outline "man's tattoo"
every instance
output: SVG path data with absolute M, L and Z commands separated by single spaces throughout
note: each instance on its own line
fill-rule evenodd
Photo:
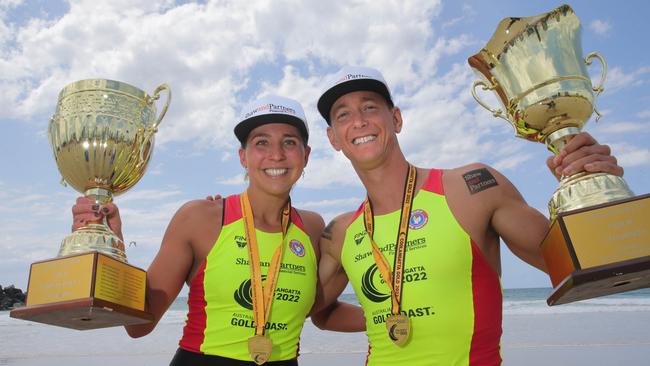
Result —
M 496 180 L 490 172 L 485 168 L 480 168 L 482 169 L 472 170 L 462 175 L 466 183 L 471 194 L 477 193 L 494 186 L 497 186 L 498 184 Z
M 332 220 L 324 229 L 322 233 L 321 237 L 326 239 L 328 240 L 332 240 L 332 231 L 333 227 L 335 224 L 335 220 Z

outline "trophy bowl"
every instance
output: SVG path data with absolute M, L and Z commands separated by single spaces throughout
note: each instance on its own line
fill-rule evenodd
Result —
M 475 99 L 495 116 L 504 119 L 513 125 L 518 136 L 532 141 L 545 142 L 550 134 L 562 128 L 569 127 L 581 128 L 592 114 L 595 96 L 594 92 L 601 93 L 606 71 L 604 59 L 596 53 L 590 54 L 585 61 L 582 55 L 581 38 L 581 27 L 577 17 L 567 4 L 545 14 L 524 18 L 505 18 L 499 24 L 493 36 L 484 48 L 468 59 L 469 65 L 488 81 L 475 81 L 472 90 Z M 506 110 L 507 116 L 502 110 L 491 108 L 478 97 L 475 90 L 477 86 L 482 86 L 484 90 L 493 90 Z M 603 62 L 603 71 L 600 85 L 593 88 L 586 67 L 594 57 Z
M 475 81 L 472 87 L 472 93 L 477 102 L 497 117 L 504 119 L 514 127 L 517 136 L 531 141 L 545 143 L 550 151 L 557 154 L 574 135 L 578 134 L 595 111 L 598 120 L 600 115 L 594 107 L 595 97 L 602 92 L 606 73 L 605 58 L 594 52 L 583 58 L 581 40 L 582 27 L 576 15 L 569 5 L 562 5 L 554 10 L 538 16 L 505 18 L 499 24 L 493 36 L 484 48 L 468 59 L 470 66 L 486 80 Z M 563 212 L 633 197 L 634 195 L 622 178 L 608 174 L 580 174 L 562 178 L 559 186 L 549 203 L 549 210 L 552 219 Z M 480 98 L 476 91 L 479 86 L 484 90 L 490 90 L 494 92 L 505 111 L 491 107 Z M 601 79 L 597 87 L 592 86 L 587 69 L 595 58 L 602 63 Z
M 48 125 L 48 136 L 58 168 L 62 176 L 62 182 L 100 204 L 111 202 L 113 197 L 126 191 L 138 182 L 144 174 L 153 150 L 155 133 L 169 106 L 171 95 L 169 87 L 165 84 L 158 86 L 152 96 L 136 87 L 123 82 L 103 79 L 88 79 L 74 82 L 63 88 L 59 95 L 56 110 Z M 111 230 L 105 220 L 92 222 L 74 232 L 63 240 L 58 256 L 63 256 L 96 250 L 126 263 L 124 244 Z M 167 91 L 167 99 L 160 114 L 156 116 L 155 100 L 159 99 L 161 91 Z

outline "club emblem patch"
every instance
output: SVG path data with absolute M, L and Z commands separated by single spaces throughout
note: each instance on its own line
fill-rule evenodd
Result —
M 413 211 L 410 217 L 409 222 L 409 228 L 415 230 L 422 228 L 428 221 L 428 217 L 427 213 L 423 210 L 419 209 Z
M 297 256 L 302 258 L 305 254 L 305 249 L 303 244 L 299 241 L 294 239 L 290 241 L 289 246 L 290 250 Z

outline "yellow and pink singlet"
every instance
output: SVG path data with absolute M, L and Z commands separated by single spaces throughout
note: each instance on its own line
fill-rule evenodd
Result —
M 250 272 L 246 238 L 239 196 L 234 195 L 225 199 L 222 228 L 218 238 L 190 285 L 188 300 L 189 310 L 182 338 L 179 343 L 181 349 L 199 354 L 216 355 L 233 359 L 251 361 L 247 343 L 255 331 L 252 308 Z M 273 349 L 269 361 L 288 360 L 297 358 L 299 337 L 306 317 L 315 299 L 317 274 L 317 261 L 311 241 L 296 210 L 291 209 L 291 221 L 284 244 L 285 248 L 269 319 L 266 325 L 266 334 L 273 341 Z M 263 280 L 267 273 L 273 253 L 282 240 L 282 233 L 268 233 L 256 230 Z
M 368 338 L 370 343 L 367 366 L 402 365 L 416 366 L 421 365 L 499 365 L 501 361 L 500 352 L 500 339 L 502 331 L 502 293 L 499 277 L 488 264 L 479 248 L 457 222 L 447 204 L 442 183 L 442 170 L 432 169 L 426 182 L 416 194 L 411 211 L 404 264 L 401 312 L 409 316 L 411 327 L 410 339 L 403 347 L 395 346 L 388 336 L 385 323 L 387 315 L 391 313 L 391 292 L 382 279 L 372 253 L 371 244 L 365 231 L 362 206 L 358 211 L 346 231 L 341 257 L 342 264 L 364 310 Z M 392 268 L 395 254 L 395 241 L 401 210 L 387 214 L 374 216 L 374 240 Z

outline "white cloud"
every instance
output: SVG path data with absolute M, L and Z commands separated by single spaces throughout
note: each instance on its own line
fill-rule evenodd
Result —
M 125 240 L 131 240 L 129 234 L 136 235 L 144 235 L 148 233 L 154 233 L 158 237 L 164 232 L 164 228 L 171 219 L 173 215 L 186 201 L 183 197 L 172 201 L 168 199 L 163 202 L 152 204 L 121 203 L 120 209 L 120 213 L 123 223 L 123 229 Z
M 360 200 L 357 196 L 353 198 L 327 199 L 317 201 L 297 202 L 295 206 L 306 209 L 314 210 L 314 209 L 319 211 L 326 208 L 345 206 L 346 207 L 352 206 L 360 204 Z
M 447 20 L 441 25 L 443 29 L 452 27 L 460 23 L 466 23 L 471 21 L 475 19 L 477 13 L 474 8 L 467 4 L 463 4 L 462 9 L 462 15 L 458 17 Z
M 452 167 L 467 164 L 476 161 L 494 162 L 512 153 L 508 144 L 495 144 L 488 139 L 493 132 L 500 134 L 507 133 L 512 136 L 509 125 L 500 119 L 496 119 L 482 109 L 472 98 L 469 89 L 473 76 L 468 69 L 456 64 L 448 73 L 436 79 L 429 80 L 427 84 L 409 96 L 402 96 L 403 114 L 405 126 L 404 131 L 400 136 L 400 142 L 408 159 L 421 166 Z
M 164 164 L 160 163 L 158 163 L 152 166 L 151 162 L 146 170 L 146 174 L 155 176 L 163 173 L 163 170 Z
M 0 248 L 3 252 L 3 257 L 27 264 L 37 260 L 55 257 L 59 249 L 60 242 L 70 230 L 71 216 L 70 207 L 74 201 L 74 193 L 68 192 L 61 194 L 54 194 L 44 195 L 40 193 L 41 189 L 34 186 L 24 186 L 17 188 L 13 188 L 3 185 L 0 195 L 0 214 L 3 218 L 0 222 Z
M 268 39 L 264 44 L 275 49 L 289 60 L 300 60 L 308 56 L 322 59 L 329 63 L 368 64 L 370 60 L 377 64 L 396 63 L 406 68 L 415 63 L 418 52 L 423 52 L 426 39 L 430 35 L 429 18 L 440 10 L 439 1 L 430 1 L 422 0 L 407 2 L 387 1 L 379 3 L 368 0 L 345 3 L 345 7 L 335 2 L 310 1 L 297 3 L 292 1 L 277 1 L 265 6 L 259 6 L 254 15 L 257 35 L 261 39 Z M 402 48 L 407 48 L 413 52 L 393 52 Z
M 308 201 L 304 202 L 298 201 L 294 205 L 301 209 L 312 210 L 318 212 L 323 218 L 326 224 L 330 222 L 335 217 L 345 212 L 355 211 L 363 201 L 365 197 L 365 193 L 360 193 L 360 195 L 356 197 L 351 197 L 335 199 L 325 199 L 318 201 Z
M 607 75 L 607 79 L 605 83 L 605 90 L 608 92 L 615 92 L 622 89 L 639 86 L 647 83 L 647 76 L 650 72 L 650 66 L 644 66 L 628 73 L 624 72 L 620 67 L 614 67 L 608 70 Z
M 648 123 L 637 122 L 617 121 L 611 121 L 613 122 L 601 123 L 598 124 L 598 129 L 599 133 L 606 135 L 615 134 L 638 133 L 648 133 Z
M 360 187 L 361 185 L 356 173 L 347 159 L 342 153 L 336 152 L 330 148 L 322 157 L 311 157 L 308 165 L 305 170 L 305 174 L 304 178 L 299 180 L 297 184 L 305 188 L 320 189 L 338 189 L 346 187 Z
M 650 109 L 645 109 L 647 110 L 642 111 L 637 114 L 637 117 L 642 118 L 649 118 L 650 116 Z
M 0 0 L 0 9 L 15 7 L 23 3 L 25 1 L 23 0 Z
M 535 158 L 533 154 L 527 153 L 518 153 L 518 149 L 516 148 L 514 144 L 508 144 L 506 143 L 503 147 L 506 149 L 512 150 L 515 152 L 513 154 L 500 157 L 499 160 L 495 161 L 492 165 L 494 168 L 502 172 L 514 169 L 521 166 Z
M 225 8 L 213 2 L 205 5 L 187 4 L 167 11 L 164 3 L 143 1 L 123 7 L 116 2 L 81 1 L 72 3 L 69 12 L 55 22 L 33 21 L 19 29 L 15 38 L 18 48 L 1 62 L 14 66 L 1 75 L 4 92 L 0 95 L 5 105 L 15 105 L 15 109 L 3 112 L 4 116 L 24 118 L 53 112 L 58 91 L 70 81 L 83 78 L 104 77 L 126 80 L 150 93 L 160 82 L 167 81 L 174 92 L 174 98 L 167 118 L 163 121 L 159 134 L 159 142 L 174 140 L 185 141 L 193 139 L 210 143 L 229 135 L 228 126 L 233 123 L 235 95 L 246 83 L 243 71 L 266 56 L 253 42 L 246 42 L 248 30 L 252 29 L 248 7 Z
M 157 137 L 159 144 L 174 141 L 190 141 L 197 146 L 216 146 L 228 151 L 236 146 L 230 136 L 241 104 L 240 95 L 253 86 L 254 90 L 260 90 L 251 72 L 276 63 L 301 63 L 306 69 L 300 72 L 293 66 L 285 66 L 281 82 L 264 86 L 314 104 L 320 90 L 322 64 L 366 64 L 380 67 L 396 87 L 409 89 L 425 83 L 435 74 L 437 61 L 442 55 L 457 52 L 468 43 L 464 35 L 454 39 L 433 38 L 429 20 L 441 10 L 440 2 L 423 0 L 406 4 L 389 1 L 379 5 L 372 1 L 359 1 L 342 6 L 332 3 L 279 1 L 271 4 L 265 1 L 192 3 L 171 7 L 173 1 L 82 1 L 71 2 L 69 11 L 57 20 L 33 20 L 11 32 L 15 47 L 2 47 L 0 62 L 0 103 L 12 108 L 0 112 L 0 117 L 29 119 L 37 116 L 42 119 L 53 113 L 59 89 L 76 79 L 104 77 L 123 80 L 150 92 L 161 82 L 169 83 L 173 92 L 173 100 L 167 116 L 163 121 Z M 410 52 L 395 52 L 404 48 Z M 433 49 L 427 46 L 433 40 Z
M 613 143 L 609 144 L 614 152 L 620 166 L 627 168 L 641 166 L 650 166 L 650 150 L 646 147 L 641 147 L 628 143 Z
M 151 189 L 142 189 L 138 190 L 133 190 L 122 196 L 120 196 L 120 204 L 129 203 L 141 204 L 145 201 L 168 201 L 172 198 L 178 197 L 184 193 L 180 190 L 168 189 L 157 190 Z
M 243 185 L 247 183 L 247 179 L 244 172 L 231 177 L 221 178 L 217 178 L 217 182 L 224 185 Z
M 607 35 L 610 31 L 612 27 L 608 21 L 597 19 L 595 19 L 589 23 L 589 28 L 597 34 L 602 36 L 603 35 Z
M 459 53 L 472 42 L 463 33 L 454 38 L 434 37 L 430 24 L 431 18 L 441 10 L 439 2 L 421 1 L 413 3 L 386 2 L 378 6 L 374 1 L 360 1 L 343 6 L 319 2 L 276 2 L 271 6 L 267 2 L 187 4 L 173 8 L 160 3 L 138 2 L 126 7 L 114 2 L 79 1 L 72 4 L 69 12 L 55 22 L 33 22 L 19 29 L 16 39 L 21 51 L 2 60 L 19 68 L 0 77 L 3 87 L 0 103 L 18 106 L 4 116 L 25 118 L 53 112 L 58 90 L 72 79 L 104 76 L 128 81 L 150 92 L 161 82 L 168 82 L 174 92 L 170 109 L 160 126 L 157 138 L 159 145 L 174 141 L 191 142 L 198 148 L 212 146 L 229 153 L 238 147 L 231 135 L 241 104 L 252 98 L 244 96 L 249 88 L 259 94 L 270 92 L 290 96 L 303 102 L 309 121 L 313 153 L 304 178 L 297 184 L 307 188 L 326 188 L 334 185 L 360 187 L 355 173 L 346 159 L 332 150 L 326 137 L 324 123 L 316 112 L 315 103 L 322 89 L 323 68 L 320 64 L 365 64 L 380 68 L 390 83 L 411 125 L 402 139 L 410 147 L 406 151 L 416 164 L 427 165 L 434 163 L 448 166 L 456 163 L 477 160 L 484 148 L 476 146 L 480 129 L 470 120 L 474 117 L 463 106 L 468 101 L 466 87 L 469 73 L 465 66 L 456 65 L 449 74 L 436 79 L 439 58 Z M 285 66 L 277 78 L 267 74 L 261 83 L 249 73 L 264 73 L 275 62 L 296 62 Z M 218 179 L 219 184 L 244 185 L 243 173 L 231 178 Z M 436 139 L 426 139 L 432 119 L 438 122 Z M 401 97 L 399 93 L 415 94 L 416 98 Z M 432 107 L 440 112 L 430 114 Z

